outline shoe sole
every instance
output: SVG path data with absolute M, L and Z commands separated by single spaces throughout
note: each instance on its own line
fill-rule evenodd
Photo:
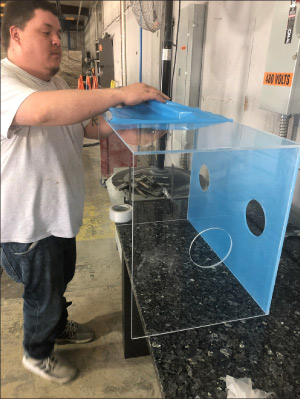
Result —
M 88 343 L 94 340 L 95 338 L 95 336 L 93 336 L 85 340 L 83 340 L 61 339 L 56 339 L 56 341 L 55 341 L 57 345 L 72 344 L 83 344 Z
M 60 384 L 64 384 L 69 382 L 73 380 L 77 375 L 78 374 L 78 370 L 76 371 L 74 375 L 70 377 L 60 378 L 54 377 L 47 374 L 41 370 L 38 369 L 28 362 L 27 361 L 25 357 L 23 357 L 22 362 L 23 367 L 29 371 L 49 381 L 55 382 Z

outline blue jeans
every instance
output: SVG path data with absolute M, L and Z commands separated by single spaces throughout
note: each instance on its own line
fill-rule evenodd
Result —
M 64 295 L 67 285 L 72 279 L 75 273 L 76 253 L 76 245 L 75 238 L 62 238 L 51 236 L 44 239 L 31 243 L 18 243 L 14 242 L 6 243 L 1 243 L 1 264 L 11 278 L 24 285 L 23 301 L 24 337 L 23 345 L 25 353 L 36 359 L 43 359 L 49 356 L 54 347 L 56 337 L 64 330 L 68 316 L 67 307 L 70 303 L 66 302 Z

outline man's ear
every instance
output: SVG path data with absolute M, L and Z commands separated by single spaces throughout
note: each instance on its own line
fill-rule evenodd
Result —
M 19 43 L 20 41 L 20 30 L 19 28 L 15 26 L 11 26 L 9 30 L 10 32 L 10 36 L 13 41 L 14 39 L 14 41 Z

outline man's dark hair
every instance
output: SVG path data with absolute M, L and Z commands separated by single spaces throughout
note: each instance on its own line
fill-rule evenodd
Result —
M 10 32 L 9 30 L 11 26 L 16 26 L 21 29 L 24 29 L 28 21 L 32 19 L 34 15 L 35 10 L 40 9 L 50 12 L 59 18 L 59 14 L 54 4 L 50 3 L 46 0 L 7 0 L 4 10 L 4 15 L 2 20 L 1 35 L 1 44 L 5 49 L 7 51 L 10 41 Z

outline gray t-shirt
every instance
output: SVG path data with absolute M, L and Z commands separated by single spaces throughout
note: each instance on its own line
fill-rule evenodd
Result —
M 84 199 L 84 186 L 82 161 L 81 157 L 84 133 L 84 127 L 87 122 L 68 126 L 11 126 L 13 119 L 21 103 L 34 92 L 41 91 L 68 89 L 67 83 L 61 78 L 57 76 L 46 82 L 34 77 L 15 65 L 7 59 L 1 60 L 1 242 L 18 242 L 27 243 L 36 241 L 52 235 L 60 237 L 69 238 L 76 236 L 82 223 Z

